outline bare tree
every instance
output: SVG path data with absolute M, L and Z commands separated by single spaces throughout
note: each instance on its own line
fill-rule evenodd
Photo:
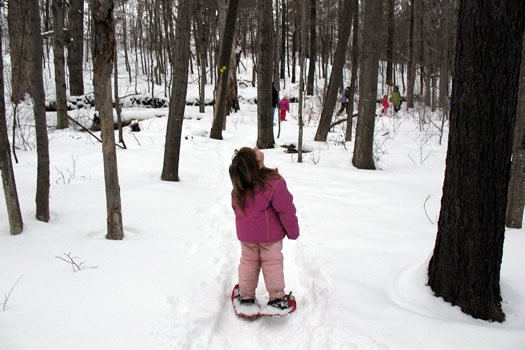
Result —
M 181 0 L 179 3 L 175 34 L 175 42 L 171 43 L 174 48 L 173 79 L 173 83 L 170 100 L 168 122 L 166 133 L 166 138 L 164 156 L 164 160 L 161 179 L 165 181 L 179 181 L 179 163 L 182 128 L 185 109 L 188 79 L 188 69 L 190 53 L 190 36 L 191 8 L 193 1 L 189 0 Z
M 0 169 L 2 176 L 3 187 L 8 214 L 8 218 L 10 226 L 10 233 L 15 236 L 23 231 L 23 222 L 18 197 L 14 174 L 12 164 L 10 148 L 7 130 L 6 114 L 5 109 L 4 84 L 4 71 L 3 58 L 0 57 Z M 0 39 L 3 35 L 3 30 L 0 25 Z M 3 52 L 2 44 L 2 40 L 0 40 L 0 52 Z
M 120 191 L 115 143 L 113 116 L 111 76 L 116 48 L 114 20 L 113 14 L 114 6 L 113 0 L 93 0 L 92 7 L 93 39 L 93 55 L 95 99 L 99 108 L 103 146 L 103 154 L 107 212 L 107 239 L 120 240 L 124 238 L 121 204 Z
M 28 13 L 29 9 L 30 1 L 25 0 L 21 1 L 7 1 L 8 9 L 7 16 L 8 20 L 9 40 L 9 48 L 11 59 L 12 90 L 11 99 L 15 104 L 25 99 L 25 93 L 31 94 L 31 76 L 32 68 L 31 60 L 27 58 L 32 57 L 32 51 L 30 25 Z
M 70 94 L 74 96 L 84 95 L 83 68 L 84 23 L 84 0 L 69 0 L 68 17 L 68 36 L 67 47 L 68 49 L 67 62 L 69 73 L 69 78 Z
M 257 82 L 257 102 L 258 132 L 257 145 L 260 149 L 273 148 L 274 142 L 272 115 L 271 109 L 272 101 L 273 44 L 272 40 L 273 36 L 272 13 L 272 1 L 264 0 L 257 0 L 257 19 L 258 39 Z
M 32 88 L 33 106 L 36 130 L 37 150 L 37 178 L 36 201 L 36 217 L 38 221 L 48 222 L 49 218 L 49 193 L 50 183 L 48 139 L 45 106 L 45 95 L 43 82 L 42 59 L 42 53 L 43 43 L 41 35 L 41 27 L 39 3 L 35 1 L 28 1 L 29 18 L 32 48 L 31 81 Z
M 393 56 L 394 48 L 393 50 L 394 40 L 394 24 L 395 0 L 387 0 L 387 22 L 388 26 L 387 45 L 387 64 L 386 81 L 388 85 L 393 85 Z
M 522 226 L 525 203 L 525 36 L 524 34 L 522 45 L 521 67 L 520 72 L 519 94 L 516 115 L 516 122 L 514 135 L 511 172 L 508 191 L 508 195 L 506 215 L 506 226 L 513 228 L 521 228 Z
M 334 109 L 337 101 L 337 93 L 340 86 L 341 86 L 343 69 L 351 30 L 351 23 L 348 19 L 352 18 L 352 8 L 353 10 L 352 0 L 344 0 L 343 7 L 340 17 L 340 21 L 339 34 L 335 56 L 327 92 L 317 131 L 315 137 L 315 141 L 326 141 L 330 126 Z
M 359 30 L 359 0 L 354 0 L 353 5 L 353 25 L 351 62 L 352 66 L 351 73 L 351 77 L 349 93 L 349 98 L 347 112 L 347 123 L 345 139 L 347 141 L 351 141 L 352 137 L 353 112 L 354 108 L 355 95 L 357 83 L 357 78 L 359 50 L 358 42 Z
M 361 72 L 361 77 L 359 81 L 359 89 L 360 95 L 358 119 L 357 124 L 356 137 L 352 162 L 354 166 L 360 169 L 375 169 L 373 154 L 373 143 L 376 112 L 377 90 L 378 68 L 380 37 L 374 32 L 374 28 L 381 28 L 382 0 L 370 0 L 364 3 L 364 14 L 363 41 L 369 45 L 363 45 L 360 64 Z
M 408 74 L 407 81 L 408 86 L 407 91 L 407 108 L 414 108 L 414 92 L 415 74 L 414 51 L 414 29 L 415 17 L 414 13 L 415 11 L 416 1 L 423 1 L 421 0 L 411 0 L 410 9 L 409 31 L 408 35 L 409 37 L 408 41 L 409 47 L 409 55 L 407 67 Z
M 219 60 L 218 65 L 218 77 L 216 99 L 213 123 L 211 128 L 210 137 L 214 139 L 222 139 L 222 130 L 226 115 L 227 95 L 229 75 L 231 68 L 230 62 L 233 42 L 236 26 L 237 17 L 239 5 L 239 0 L 229 0 L 226 12 L 226 21 L 224 27 L 224 31 L 222 36 Z
M 63 0 L 53 0 L 52 6 L 53 14 L 53 41 L 54 63 L 55 83 L 57 115 L 56 125 L 57 129 L 63 129 L 69 127 L 67 112 L 67 99 L 65 77 L 65 67 L 64 44 L 64 25 L 65 3 Z
M 317 53 L 317 43 L 316 10 L 316 0 L 309 0 L 310 18 L 310 39 L 309 62 L 309 69 L 308 74 L 307 89 L 306 91 L 307 95 L 313 95 L 315 76 L 315 72 Z
M 435 294 L 451 304 L 459 306 L 462 311 L 476 318 L 500 322 L 504 321 L 505 315 L 501 307 L 500 276 L 505 230 L 505 213 L 512 147 L 512 136 L 515 120 L 519 78 L 519 69 L 525 21 L 525 8 L 521 0 L 476 2 L 461 0 L 457 38 L 457 49 L 450 121 L 450 128 L 443 193 L 435 249 L 429 265 L 428 283 Z M 494 20 L 494 14 L 498 14 L 503 20 Z

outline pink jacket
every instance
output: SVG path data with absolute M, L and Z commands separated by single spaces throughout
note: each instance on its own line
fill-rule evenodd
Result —
M 293 197 L 288 190 L 284 178 L 271 180 L 262 192 L 259 186 L 255 186 L 255 195 L 253 199 L 248 194 L 245 200 L 245 207 L 242 213 L 235 206 L 232 192 L 232 205 L 236 218 L 236 226 L 238 239 L 243 242 L 248 243 L 268 243 L 277 242 L 281 240 L 286 236 L 290 239 L 296 240 L 299 236 L 299 231 L 298 220 L 296 216 L 296 209 L 293 203 Z
M 280 109 L 283 110 L 289 111 L 290 110 L 289 107 L 289 103 L 288 99 L 284 98 L 282 100 L 281 98 L 280 105 Z

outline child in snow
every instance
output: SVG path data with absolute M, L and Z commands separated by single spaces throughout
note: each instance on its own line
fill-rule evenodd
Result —
M 241 243 L 241 257 L 238 270 L 240 291 L 239 302 L 247 305 L 254 304 L 259 275 L 261 267 L 269 297 L 268 305 L 283 308 L 287 301 L 287 296 L 284 291 L 283 255 L 281 251 L 284 237 L 294 240 L 299 237 L 299 227 L 292 195 L 288 190 L 284 179 L 277 170 L 264 167 L 264 154 L 256 148 L 243 147 L 235 152 L 229 172 L 233 187 L 232 194 L 232 205 L 236 219 L 237 236 Z
M 282 121 L 286 121 L 286 114 L 288 110 L 288 113 L 290 109 L 289 105 L 289 101 L 287 98 L 287 96 L 283 96 L 285 97 L 280 101 L 280 117 Z
M 389 106 L 388 99 L 387 100 L 387 95 L 384 95 L 382 100 L 383 108 L 383 116 L 387 116 L 387 114 Z
M 396 86 L 395 85 L 394 90 L 391 95 L 391 101 L 393 105 L 394 111 L 396 114 L 401 108 L 401 97 L 398 86 Z
M 339 116 L 347 109 L 349 104 L 349 99 L 348 101 L 349 95 L 350 87 L 346 87 L 341 93 L 340 102 L 341 100 L 341 107 L 336 114 L 338 116 Z

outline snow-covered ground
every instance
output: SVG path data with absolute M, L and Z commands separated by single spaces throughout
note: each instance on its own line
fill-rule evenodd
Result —
M 316 129 L 315 119 L 305 127 L 305 146 L 313 151 L 299 164 L 296 156 L 285 153 L 279 145 L 297 142 L 297 104 L 292 104 L 292 110 L 274 149 L 264 150 L 268 167 L 277 167 L 286 180 L 298 210 L 301 233 L 298 241 L 284 241 L 286 289 L 294 291 L 299 309 L 288 318 L 247 321 L 235 316 L 229 298 L 236 279 L 240 248 L 234 229 L 234 218 L 230 202 L 231 183 L 227 171 L 234 149 L 257 143 L 256 105 L 243 103 L 239 112 L 229 117 L 223 141 L 208 138 L 213 108 L 200 115 L 196 106 L 186 108 L 180 163 L 180 183 L 160 181 L 167 121 L 167 110 L 125 109 L 126 118 L 139 118 L 142 131 L 132 134 L 127 127 L 124 134 L 128 150 L 117 149 L 125 235 L 124 241 L 106 241 L 106 212 L 101 145 L 86 133 L 70 130 L 49 133 L 51 162 L 51 221 L 46 223 L 35 221 L 36 152 L 19 150 L 15 173 L 24 222 L 24 233 L 10 237 L 4 200 L 0 200 L 0 294 L 8 294 L 14 285 L 4 311 L 0 310 L 0 350 L 180 349 L 283 349 L 422 350 L 479 349 L 518 350 L 525 349 L 525 277 L 524 272 L 525 230 L 507 230 L 501 274 L 503 309 L 508 319 L 501 324 L 475 320 L 435 296 L 426 285 L 426 270 L 435 242 L 447 146 L 439 145 L 436 128 L 421 132 L 415 118 L 406 112 L 376 120 L 376 154 L 379 158 L 377 171 L 358 170 L 351 165 L 353 142 L 341 145 L 343 131 L 337 127 L 327 143 L 312 142 Z M 73 271 L 66 254 L 83 264 L 80 271 Z M 240 94 L 248 98 L 255 96 L 254 88 L 240 88 Z M 264 281 L 260 280 L 258 298 L 265 303 Z M 54 114 L 48 113 L 49 123 L 54 125 Z M 190 86 L 189 95 L 196 94 L 196 86 Z M 296 94 L 291 85 L 286 94 Z

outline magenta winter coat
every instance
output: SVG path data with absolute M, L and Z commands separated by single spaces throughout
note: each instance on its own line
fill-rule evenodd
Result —
M 269 243 L 281 241 L 286 235 L 290 239 L 297 239 L 299 236 L 299 231 L 298 220 L 296 216 L 296 209 L 293 203 L 293 197 L 287 188 L 285 180 L 282 178 L 270 180 L 264 191 L 261 191 L 259 186 L 255 186 L 255 195 L 253 199 L 248 194 L 245 200 L 245 206 L 243 214 L 235 206 L 232 192 L 232 206 L 235 213 L 237 234 L 239 240 L 246 243 Z

